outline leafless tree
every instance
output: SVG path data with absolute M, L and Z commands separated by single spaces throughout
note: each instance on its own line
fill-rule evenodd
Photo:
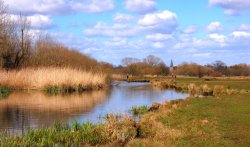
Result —
M 122 62 L 122 65 L 126 66 L 137 63 L 141 62 L 141 60 L 136 58 L 126 57 L 124 58 L 123 58 L 121 62 Z
M 31 39 L 29 34 L 30 32 L 29 28 L 30 24 L 26 16 L 20 15 L 21 16 L 15 18 L 11 17 L 10 16 L 7 12 L 7 8 L 3 1 L 0 1 L 0 55 L 1 59 L 2 67 L 8 70 L 11 69 L 18 68 L 29 56 L 31 48 Z
M 143 61 L 145 63 L 153 66 L 157 66 L 163 63 L 163 62 L 160 58 L 153 55 L 150 55 L 146 57 Z

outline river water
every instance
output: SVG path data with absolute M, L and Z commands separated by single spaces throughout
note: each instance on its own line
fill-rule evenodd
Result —
M 187 97 L 187 94 L 179 93 L 173 90 L 161 90 L 154 88 L 148 83 L 139 83 L 115 82 L 109 90 L 86 92 L 81 94 L 61 95 L 52 96 L 44 94 L 43 92 L 32 91 L 28 92 L 14 92 L 6 98 L 0 100 L 0 131 L 7 131 L 12 134 L 18 133 L 23 134 L 29 129 L 33 128 L 48 127 L 52 125 L 55 121 L 71 123 L 76 120 L 79 122 L 90 121 L 95 123 L 101 121 L 100 118 L 106 114 L 111 113 L 118 113 L 122 114 L 129 113 L 130 108 L 134 106 L 150 105 L 154 102 L 162 103 L 164 101 L 168 101 L 181 98 L 182 99 Z

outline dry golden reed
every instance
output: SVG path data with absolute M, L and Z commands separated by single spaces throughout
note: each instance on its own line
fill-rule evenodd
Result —
M 60 88 L 70 87 L 75 88 L 73 87 L 78 87 L 80 86 L 85 89 L 98 89 L 103 88 L 106 84 L 106 75 L 102 73 L 96 73 L 84 71 L 76 69 L 66 68 L 56 68 L 50 67 L 48 68 L 39 68 L 35 69 L 33 68 L 29 68 L 18 70 L 8 71 L 1 71 L 0 69 L 0 85 L 8 86 L 9 87 L 13 89 L 34 89 L 41 90 L 45 88 L 47 86 L 56 86 Z

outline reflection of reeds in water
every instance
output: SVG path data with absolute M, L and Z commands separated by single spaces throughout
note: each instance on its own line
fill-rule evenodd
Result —
M 101 104 L 106 100 L 106 96 L 107 92 L 105 91 L 93 91 L 91 92 L 86 92 L 80 95 L 52 96 L 47 96 L 41 92 L 30 92 L 32 93 L 16 92 L 12 93 L 8 98 L 0 100 L 0 130 L 7 128 L 15 134 L 17 132 L 21 130 L 22 131 L 28 128 L 31 128 L 39 126 L 49 126 L 55 122 L 55 121 L 66 122 L 70 120 L 74 119 L 75 116 L 81 116 L 89 112 L 94 109 L 96 105 Z
M 71 111 L 80 110 L 84 111 L 88 110 L 93 107 L 97 104 L 101 103 L 105 100 L 106 96 L 106 92 L 104 91 L 94 91 L 92 92 L 87 92 L 80 94 L 66 95 L 62 95 L 48 96 L 41 92 L 15 92 L 12 94 L 6 99 L 1 100 L 0 103 L 0 110 L 6 107 L 11 108 L 18 108 L 30 110 L 48 111 L 52 111 L 54 112 L 58 111 L 65 110 L 66 113 L 71 113 Z
M 76 90 L 80 87 L 84 89 L 99 89 L 104 87 L 106 83 L 106 75 L 101 73 L 95 73 L 83 71 L 75 69 L 65 68 L 40 68 L 34 69 L 26 68 L 28 69 L 23 69 L 16 71 L 8 71 L 10 72 L 0 70 L 0 85 L 4 85 L 14 89 L 43 89 L 47 86 L 57 86 L 61 88 L 66 88 L 70 87 L 76 89 Z

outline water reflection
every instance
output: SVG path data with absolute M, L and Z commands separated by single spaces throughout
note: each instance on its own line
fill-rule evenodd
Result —
M 0 131 L 7 130 L 12 134 L 18 132 L 22 134 L 29 128 L 36 128 L 49 126 L 56 121 L 65 122 L 71 122 L 75 120 L 82 122 L 88 120 L 94 122 L 101 121 L 97 118 L 100 116 L 103 116 L 108 113 L 127 113 L 129 109 L 133 106 L 140 105 L 150 105 L 154 102 L 158 102 L 160 103 L 166 100 L 170 100 L 178 98 L 184 98 L 188 95 L 179 93 L 169 90 L 160 90 L 152 88 L 149 83 L 135 83 L 119 82 L 114 84 L 110 90 L 102 91 L 86 92 L 80 95 L 49 96 L 44 94 L 41 92 L 16 92 L 11 94 L 8 98 L 0 100 Z
M 107 91 L 97 91 L 93 92 L 87 92 L 80 95 L 75 95 L 53 96 L 48 96 L 41 92 L 16 92 L 12 94 L 6 99 L 0 100 L 0 130 L 6 129 L 12 133 L 21 132 L 23 133 L 25 129 L 41 127 L 49 126 L 56 121 L 68 122 L 69 121 L 76 116 L 81 114 L 90 112 L 95 106 L 101 104 L 106 100 L 108 93 Z

